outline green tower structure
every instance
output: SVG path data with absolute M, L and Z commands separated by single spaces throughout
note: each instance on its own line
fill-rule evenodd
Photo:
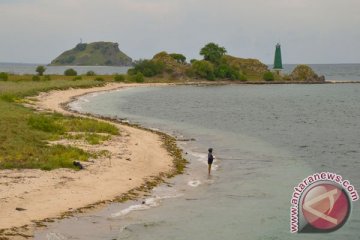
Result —
M 281 45 L 278 43 L 276 46 L 275 54 L 274 63 L 273 69 L 279 71 L 283 69 L 282 61 L 281 50 Z

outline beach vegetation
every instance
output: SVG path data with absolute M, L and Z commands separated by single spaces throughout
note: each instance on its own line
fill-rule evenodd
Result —
M 0 81 L 7 81 L 8 79 L 8 74 L 4 72 L 0 72 Z
M 77 76 L 77 74 L 76 70 L 75 70 L 71 68 L 70 69 L 66 69 L 64 72 L 64 75 L 67 76 Z
M 115 75 L 114 76 L 114 81 L 117 82 L 124 82 L 126 78 L 124 74 L 117 74 Z
M 40 81 L 41 80 L 40 76 L 35 75 L 33 76 L 32 77 L 32 81 Z
M 273 73 L 270 71 L 266 72 L 263 74 L 263 80 L 268 81 L 274 81 L 275 78 Z
M 202 61 L 197 61 L 193 63 L 191 69 L 192 69 L 192 73 L 197 77 L 209 80 L 215 80 L 214 67 L 212 63 L 208 61 L 204 60 L 200 60 Z
M 88 144 L 95 145 L 101 144 L 102 142 L 107 141 L 111 139 L 111 135 L 107 134 L 86 133 L 85 133 L 82 133 L 78 134 L 66 134 L 65 137 L 66 139 L 75 140 L 83 140 L 87 142 Z
M 135 75 L 139 73 L 140 73 L 146 77 L 152 77 L 163 72 L 164 68 L 164 64 L 160 63 L 162 62 L 151 60 L 138 60 L 140 61 L 136 61 L 133 68 L 128 70 L 128 74 L 131 75 Z
M 44 81 L 50 81 L 51 80 L 51 76 L 49 75 L 45 75 L 43 78 Z
M 216 66 L 214 71 L 215 77 L 221 79 L 238 80 L 242 80 L 242 81 L 246 80 L 246 76 L 240 72 L 237 68 L 224 63 Z
M 103 82 L 105 81 L 104 78 L 100 77 L 96 77 L 94 80 L 96 81 Z
M 40 65 L 38 67 L 37 65 L 36 72 L 37 72 L 39 76 L 43 76 L 43 75 L 46 70 L 46 68 L 44 66 Z
M 82 80 L 82 76 L 76 76 L 71 80 L 75 81 Z
M 129 74 L 128 79 L 130 82 L 143 83 L 144 81 L 144 75 L 140 72 L 137 73 L 133 75 L 130 75 Z
M 52 140 L 64 138 L 70 132 L 76 132 L 83 134 L 86 138 L 88 143 L 102 142 L 105 137 L 101 135 L 115 135 L 120 134 L 118 129 L 111 124 L 91 119 L 66 116 L 59 114 L 40 114 L 31 109 L 24 107 L 21 103 L 27 103 L 26 96 L 32 96 L 42 92 L 57 89 L 61 89 L 98 86 L 105 84 L 90 78 L 72 82 L 70 77 L 52 75 L 51 80 L 45 81 L 32 81 L 32 75 L 10 75 L 8 81 L 0 83 L 0 169 L 9 168 L 36 168 L 48 170 L 65 167 L 68 168 L 75 168 L 72 163 L 74 161 L 85 161 L 91 157 L 95 157 L 96 153 L 88 153 L 76 147 L 49 144 Z M 92 136 L 94 133 L 102 136 Z
M 86 76 L 94 76 L 97 74 L 95 72 L 90 70 L 91 71 L 87 71 Z

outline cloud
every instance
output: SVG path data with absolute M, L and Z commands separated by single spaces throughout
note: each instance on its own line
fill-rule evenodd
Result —
M 199 49 L 207 42 L 214 41 L 226 47 L 229 53 L 240 56 L 258 58 L 267 63 L 272 62 L 275 42 L 282 41 L 285 62 L 360 62 L 360 44 L 358 40 L 360 36 L 360 16 L 357 12 L 360 6 L 360 2 L 353 0 L 347 0 L 346 4 L 336 0 L 222 0 L 112 0 L 59 0 L 55 1 L 35 0 L 16 0 L 8 1 L 0 0 L 0 26 L 1 32 L 0 61 L 33 62 L 48 62 L 61 52 L 72 47 L 82 38 L 87 42 L 102 40 L 119 42 L 120 48 L 134 58 L 150 57 L 159 51 L 182 52 L 190 58 L 198 57 Z

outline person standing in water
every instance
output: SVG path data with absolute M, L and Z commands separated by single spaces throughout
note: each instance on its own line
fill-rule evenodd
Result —
M 209 177 L 211 173 L 211 168 L 214 158 L 214 156 L 212 154 L 213 149 L 211 148 L 209 148 L 208 151 L 208 173 Z

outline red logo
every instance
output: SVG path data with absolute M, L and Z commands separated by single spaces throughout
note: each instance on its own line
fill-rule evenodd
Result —
M 330 183 L 320 183 L 310 188 L 306 193 L 302 199 L 302 210 L 304 218 L 308 225 L 310 225 L 309 227 L 321 232 L 329 232 L 334 231 L 341 227 L 346 221 L 349 215 L 351 209 L 349 197 L 346 193 L 342 188 L 337 186 Z

